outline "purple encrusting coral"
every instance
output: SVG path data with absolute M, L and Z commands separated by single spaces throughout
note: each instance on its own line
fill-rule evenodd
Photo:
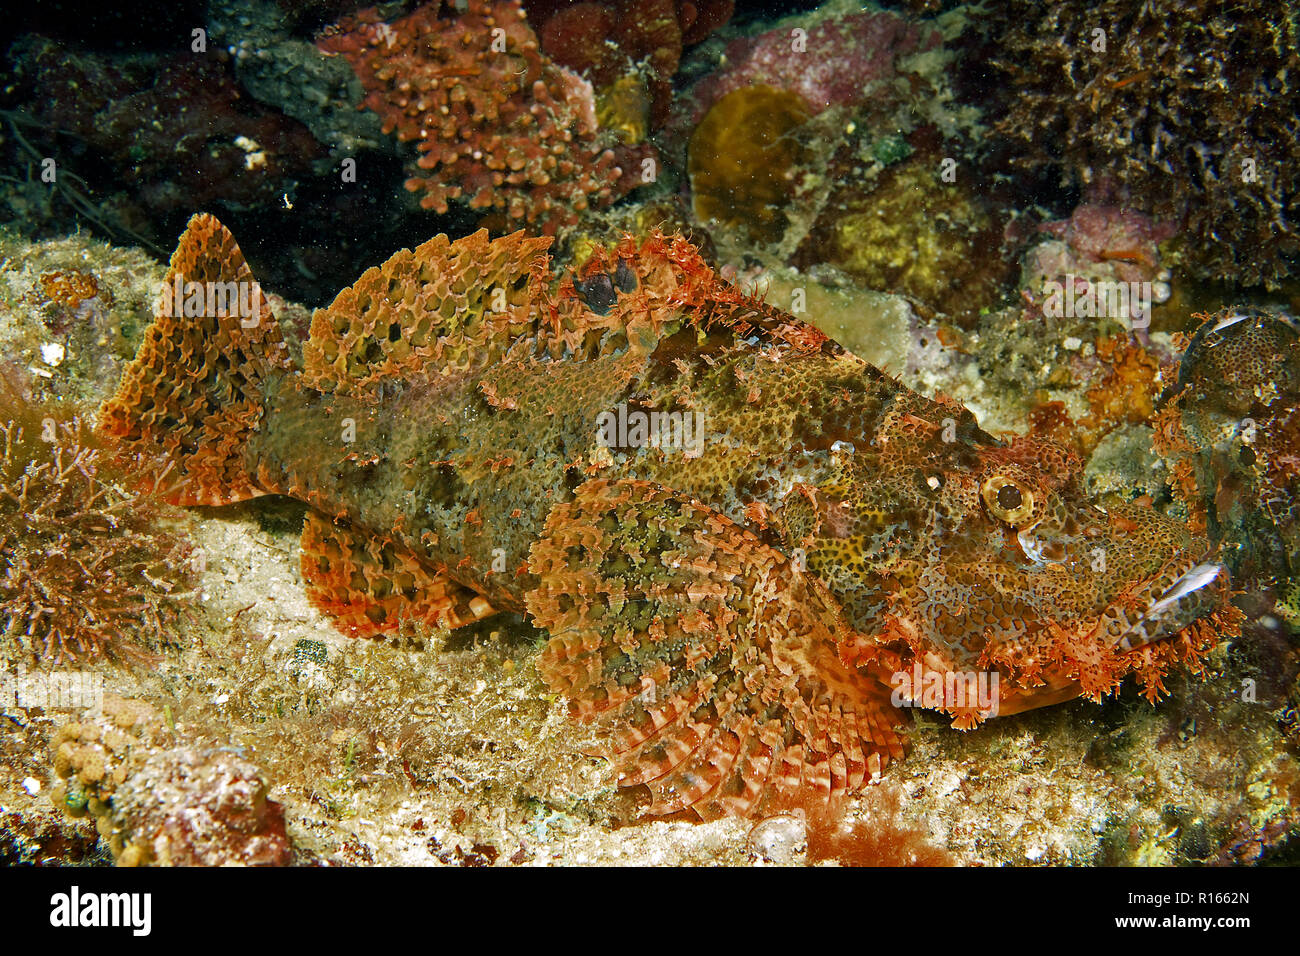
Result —
M 697 121 L 710 106 L 729 93 L 748 86 L 766 85 L 800 94 L 813 115 L 833 106 L 852 106 L 898 76 L 897 59 L 940 46 L 942 38 L 934 27 L 909 21 L 891 12 L 877 11 L 824 19 L 811 28 L 783 27 L 754 36 L 735 39 L 724 49 L 725 67 L 698 83 L 690 93 L 690 115 Z

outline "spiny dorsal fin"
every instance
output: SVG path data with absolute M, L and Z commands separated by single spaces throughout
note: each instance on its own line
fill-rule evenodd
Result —
M 305 385 L 320 391 L 363 397 L 378 395 L 385 381 L 406 381 L 434 371 L 457 370 L 497 359 L 519 336 L 533 333 L 547 296 L 549 238 L 530 238 L 520 232 L 490 241 L 486 229 L 453 242 L 445 235 L 436 236 L 413 250 L 404 249 L 364 273 L 353 285 L 340 291 L 331 305 L 315 312 L 304 352 Z
M 522 232 L 492 240 L 484 230 L 453 242 L 441 234 L 413 250 L 400 251 L 341 291 L 329 307 L 315 311 L 304 353 L 305 385 L 323 392 L 378 398 L 384 384 L 491 364 L 525 338 L 530 352 L 555 358 L 585 358 L 629 345 L 651 348 L 661 335 L 687 325 L 731 328 L 740 338 L 751 335 L 808 350 L 839 347 L 808 323 L 742 293 L 717 276 L 687 239 L 656 234 L 641 242 L 629 239 L 611 249 L 596 249 L 572 280 L 560 284 L 558 297 L 552 298 L 548 238 L 529 238 Z
M 630 236 L 609 249 L 597 248 L 570 279 L 560 284 L 556 307 L 547 325 L 541 331 L 539 346 L 553 355 L 566 354 L 585 356 L 628 345 L 648 350 L 665 336 L 689 325 L 703 331 L 728 328 L 737 338 L 755 337 L 766 342 L 783 343 L 802 351 L 825 351 L 835 354 L 844 350 L 813 325 L 741 291 L 719 276 L 690 241 L 679 235 L 669 236 L 656 232 L 641 240 Z

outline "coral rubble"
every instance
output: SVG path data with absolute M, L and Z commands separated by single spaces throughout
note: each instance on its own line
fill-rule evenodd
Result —
M 228 749 L 187 746 L 167 747 L 175 733 L 164 726 L 163 716 L 147 703 L 106 694 L 99 714 L 87 714 L 60 727 L 51 742 L 55 780 L 49 799 L 75 817 L 90 813 L 119 865 L 282 865 L 290 861 L 290 848 L 282 806 L 266 798 L 266 787 L 257 768 Z

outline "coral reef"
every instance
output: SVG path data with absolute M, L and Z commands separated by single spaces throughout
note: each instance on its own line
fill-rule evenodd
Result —
M 876 292 L 902 292 L 964 324 L 998 303 L 1012 276 L 1002 246 L 1007 213 L 993 194 L 977 185 L 981 143 L 974 111 L 955 103 L 952 84 L 955 53 L 944 44 L 961 33 L 964 23 L 960 12 L 921 24 L 887 11 L 856 12 L 839 3 L 787 18 L 758 35 L 731 41 L 717 68 L 680 97 L 663 139 L 667 155 L 675 159 L 684 150 L 697 218 L 720 226 L 715 232 L 736 258 L 752 254 L 809 271 L 831 267 Z
M 526 0 L 524 6 L 541 39 L 543 51 L 557 62 L 586 77 L 601 91 L 644 66 L 651 96 L 650 117 L 656 127 L 666 119 L 671 105 L 672 83 L 684 46 L 698 43 L 729 20 L 734 9 L 734 0 L 610 0 L 606 2 L 565 3 L 560 0 Z
M 67 419 L 58 410 L 9 401 L 0 404 L 0 551 L 7 570 L 0 582 L 0 645 L 49 662 L 104 655 L 138 657 L 171 640 L 180 612 L 180 587 L 187 575 L 188 546 L 182 537 L 159 526 L 160 502 L 151 490 L 129 491 L 127 474 L 84 432 L 80 419 Z
M 0 863 L 118 865 L 1265 865 L 1296 862 L 1300 822 L 1300 245 L 1295 111 L 1300 5 L 1161 0 L 894 1 L 739 5 L 730 0 L 189 0 L 144 22 L 76 0 L 85 22 L 40 8 L 15 17 L 0 123 Z M 666 447 L 590 449 L 590 419 L 617 397 L 640 409 L 698 414 L 706 447 L 697 469 Z M 190 213 L 220 213 L 197 217 L 167 277 L 266 284 L 254 329 L 228 314 L 158 317 L 163 251 Z M 998 714 L 921 692 L 942 671 L 998 673 Z M 70 676 L 103 693 L 98 707 L 48 693 Z M 161 444 L 184 475 L 125 452 Z M 840 345 L 878 368 L 865 392 Z
M 596 116 L 600 127 L 609 131 L 625 144 L 638 144 L 645 140 L 649 131 L 650 115 L 649 93 L 641 77 L 636 74 L 625 74 L 597 92 Z
M 67 171 L 113 186 L 127 204 L 138 204 L 139 212 L 121 211 L 120 215 L 162 219 L 193 208 L 241 208 L 276 203 L 324 152 L 301 123 L 244 97 L 226 65 L 211 57 L 143 55 L 125 60 L 73 49 L 44 37 L 29 35 L 20 40 L 8 54 L 26 98 L 27 115 L 41 127 L 33 133 Z M 57 138 L 66 133 L 75 138 L 66 146 Z
M 1025 289 L 1019 306 L 1008 306 L 979 316 L 973 327 L 960 333 L 955 342 L 968 369 L 977 373 L 982 395 L 976 402 L 995 403 L 986 413 L 996 416 L 999 429 L 1021 432 L 1027 427 L 1035 435 L 1069 447 L 1086 459 L 1114 432 L 1152 424 L 1161 391 L 1169 384 L 1180 355 L 1170 332 L 1153 331 L 1139 339 L 1140 330 L 1127 328 L 1129 321 L 1118 318 L 1119 312 L 1097 315 L 1085 309 L 1059 311 L 1045 307 L 1044 299 Z M 1144 486 L 1156 492 L 1148 477 L 1130 487 Z M 1084 300 L 1086 280 L 1080 280 L 1079 302 Z M 1108 492 L 1117 492 L 1123 482 L 1109 483 Z
M 932 25 L 916 25 L 892 12 L 850 13 L 843 5 L 829 4 L 812 13 L 788 17 L 756 36 L 733 39 L 704 76 L 676 97 L 672 116 L 657 140 L 672 166 L 684 166 L 692 134 L 718 102 L 748 88 L 770 88 L 797 97 L 810 120 L 796 135 L 807 149 L 806 160 L 796 175 L 806 179 L 796 205 L 807 208 L 803 230 L 815 219 L 825 191 L 849 178 L 859 181 L 898 156 L 904 138 L 920 127 L 930 125 L 949 138 L 968 128 L 974 111 L 955 105 L 947 77 L 953 55 L 942 46 L 944 33 Z M 952 32 L 960 28 L 959 20 L 949 24 Z
M 1019 145 L 1018 161 L 1031 166 L 1060 166 L 1075 182 L 1090 187 L 1099 199 L 1108 194 L 1146 213 L 1181 225 L 1182 255 L 1188 267 L 1205 276 L 1273 286 L 1294 274 L 1299 245 L 1300 143 L 1294 123 L 1298 12 L 1295 4 L 1256 0 L 1227 5 L 1210 0 L 1159 0 L 1138 5 L 1122 0 L 1016 0 L 988 8 L 986 15 L 1001 47 L 996 62 L 1011 89 L 997 129 Z
M 1096 340 L 1096 356 L 1101 365 L 1101 377 L 1084 393 L 1089 405 L 1088 414 L 1078 421 L 1077 441 L 1084 454 L 1091 454 L 1101 439 L 1112 430 L 1123 425 L 1139 425 L 1149 422 L 1155 412 L 1155 402 L 1160 392 L 1158 360 L 1146 349 L 1130 340 L 1128 336 L 1115 336 Z
M 49 300 L 75 313 L 85 300 L 97 298 L 99 294 L 98 281 L 92 272 L 75 270 L 46 272 L 40 276 L 40 284 Z M 104 304 L 112 306 L 111 295 Z
M 944 181 L 940 156 L 932 145 L 884 168 L 873 180 L 853 175 L 847 168 L 843 177 L 835 176 L 843 164 L 833 161 L 827 177 L 837 182 L 790 262 L 804 269 L 825 263 L 843 270 L 870 289 L 906 294 L 961 324 L 970 325 L 1001 300 L 1013 276 L 1002 254 L 1003 219 L 968 181 Z
M 165 737 L 161 717 L 151 704 L 106 693 L 96 714 L 85 713 L 80 720 L 65 722 L 49 740 L 54 781 L 49 798 L 53 805 L 75 817 L 91 814 L 102 834 L 111 833 L 111 811 L 114 793 L 145 758 L 146 748 L 159 748 Z
M 96 405 L 105 388 L 120 378 L 122 363 L 135 353 L 141 333 L 151 318 L 162 273 L 158 263 L 141 248 L 119 248 L 79 235 L 33 244 L 8 230 L 0 230 L 0 373 L 10 394 L 3 402 L 21 402 L 24 408 L 50 404 L 75 410 Z
M 1052 238 L 1035 247 L 1027 254 L 1022 271 L 1024 277 L 1037 280 L 1088 270 L 1093 278 L 1127 282 L 1152 281 L 1157 277 L 1160 263 L 1160 243 L 1177 234 L 1172 224 L 1158 222 L 1132 209 L 1087 203 L 1077 206 L 1068 219 L 1044 223 L 1038 229 Z
M 500 229 L 524 223 L 549 234 L 577 221 L 579 211 L 610 204 L 641 182 L 641 159 L 653 156 L 647 147 L 620 147 L 615 136 L 606 147 L 598 134 L 594 91 L 588 82 L 550 61 L 542 52 L 517 0 L 472 0 L 463 14 L 444 18 L 442 0 L 434 0 L 391 24 L 371 8 L 326 31 L 319 41 L 320 49 L 346 57 L 367 91 L 364 104 L 383 118 L 383 130 L 418 145 L 418 171 L 405 183 L 425 208 L 446 213 L 451 202 L 462 198 L 472 209 L 496 211 L 488 224 Z

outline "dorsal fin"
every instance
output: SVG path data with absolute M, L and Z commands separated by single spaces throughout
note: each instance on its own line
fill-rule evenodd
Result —
M 377 399 L 385 382 L 403 382 L 434 373 L 490 365 L 524 338 L 540 356 L 584 358 L 626 346 L 649 349 L 663 336 L 686 326 L 732 329 L 737 336 L 783 342 L 805 351 L 841 348 L 812 325 L 741 292 L 718 276 L 686 238 L 656 234 L 639 241 L 629 236 L 611 249 L 598 248 L 574 275 L 561 282 L 554 297 L 547 251 L 552 240 L 529 238 L 520 232 L 493 240 L 482 230 L 453 242 L 442 234 L 412 250 L 402 250 L 340 292 L 329 307 L 315 311 L 304 353 L 304 385 L 325 392 Z
M 561 283 L 551 327 L 543 331 L 542 346 L 553 353 L 590 354 L 594 347 L 604 351 L 623 342 L 647 348 L 688 324 L 704 331 L 728 327 L 739 339 L 754 336 L 764 341 L 781 342 L 803 351 L 825 350 L 835 354 L 844 350 L 813 325 L 743 292 L 720 277 L 688 239 L 656 232 L 642 240 L 629 236 L 611 249 L 597 249 L 573 276 Z
M 315 311 L 304 353 L 305 384 L 320 391 L 361 397 L 377 395 L 383 380 L 407 381 L 436 369 L 463 369 L 474 362 L 495 360 L 520 334 L 531 334 L 537 327 L 538 311 L 547 300 L 549 238 L 528 238 L 522 231 L 490 241 L 486 229 L 453 242 L 441 234 L 412 250 L 402 249 L 378 267 L 369 268 L 354 284 L 340 291 L 330 306 Z

